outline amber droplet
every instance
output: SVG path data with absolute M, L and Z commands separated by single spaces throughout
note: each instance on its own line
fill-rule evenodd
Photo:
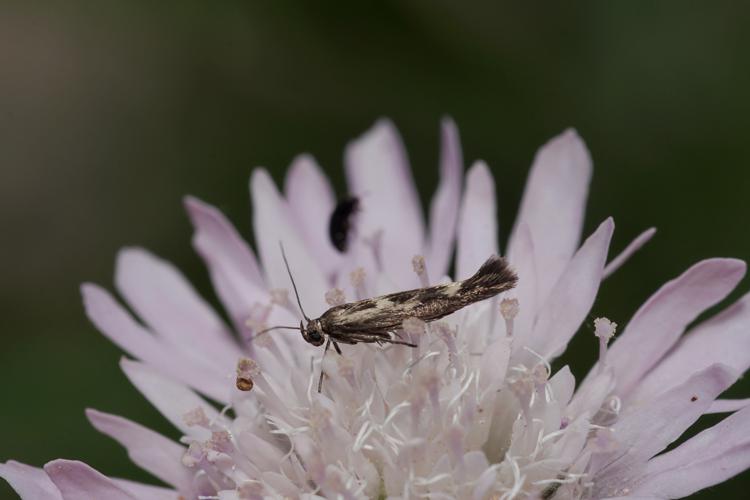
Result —
M 236 387 L 241 391 L 246 392 L 252 390 L 254 384 L 252 380 L 248 377 L 244 377 L 238 376 L 236 379 Z

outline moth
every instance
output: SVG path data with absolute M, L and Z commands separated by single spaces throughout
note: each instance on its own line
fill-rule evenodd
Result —
M 329 237 L 332 244 L 338 251 L 343 253 L 347 250 L 349 243 L 349 238 L 353 223 L 353 217 L 360 208 L 360 202 L 358 197 L 346 197 L 338 202 L 329 219 Z
M 514 287 L 517 281 L 517 276 L 504 259 L 496 255 L 490 256 L 472 276 L 462 281 L 393 293 L 372 298 L 333 306 L 316 319 L 309 318 L 304 311 L 287 259 L 282 247 L 282 255 L 293 287 L 297 302 L 303 317 L 299 326 L 276 326 L 259 332 L 255 337 L 275 329 L 288 329 L 299 330 L 304 340 L 314 346 L 320 346 L 325 343 L 324 356 L 332 344 L 338 354 L 342 354 L 339 344 L 375 343 L 380 344 L 395 344 L 416 347 L 415 344 L 397 338 L 397 332 L 405 319 L 414 317 L 428 323 L 444 317 L 469 305 L 495 296 Z M 318 393 L 321 389 L 323 375 L 322 370 L 318 385 Z

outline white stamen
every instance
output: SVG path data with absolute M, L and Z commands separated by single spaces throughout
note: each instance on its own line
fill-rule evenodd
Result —
M 366 274 L 364 268 L 359 267 L 350 272 L 350 281 L 355 291 L 358 300 L 364 299 L 367 295 L 365 288 L 365 284 Z
M 352 451 L 357 452 L 363 448 L 364 444 L 369 436 L 373 433 L 374 429 L 369 421 L 365 421 L 360 430 L 357 434 L 352 447 Z
M 202 407 L 197 407 L 189 411 L 182 416 L 183 422 L 189 427 L 197 426 L 201 427 L 208 428 L 210 423 L 208 418 L 205 413 Z
M 547 359 L 545 358 L 540 354 L 527 346 L 524 346 L 524 350 L 528 352 L 539 360 L 546 368 L 548 375 L 551 374 L 552 370 L 551 365 Z
M 232 452 L 234 448 L 233 447 L 231 435 L 226 431 L 221 430 L 217 431 L 213 431 L 210 439 L 206 442 L 205 447 L 208 449 L 228 454 Z
M 339 288 L 334 288 L 326 292 L 325 297 L 326 302 L 331 306 L 335 306 L 343 304 L 347 301 L 343 290 Z
M 457 394 L 450 400 L 447 406 L 451 407 L 464 395 L 471 385 L 472 381 L 474 380 L 475 374 L 473 371 L 461 387 Z
M 419 363 L 427 359 L 438 356 L 442 353 L 439 351 L 429 351 L 419 357 L 413 361 L 403 370 L 402 374 L 402 378 L 407 377 L 411 372 L 414 367 Z
M 519 372 L 518 374 L 510 377 L 507 382 L 508 386 L 511 391 L 518 399 L 526 422 L 530 424 L 530 410 L 533 396 L 535 392 L 535 386 L 534 381 L 524 366 L 514 367 L 513 370 Z
M 238 390 L 246 392 L 252 390 L 253 386 L 254 386 L 253 377 L 259 370 L 256 363 L 252 360 L 248 358 L 239 358 L 236 369 L 236 381 L 235 383 Z M 228 405 L 222 410 L 222 414 L 229 409 Z
M 277 288 L 269 290 L 271 304 L 272 304 L 284 307 L 289 304 L 289 289 Z
M 505 321 L 506 329 L 506 335 L 510 338 L 513 334 L 514 320 L 520 309 L 518 300 L 514 298 L 512 299 L 504 298 L 500 304 L 500 311 Z
M 617 324 L 613 322 L 606 318 L 602 317 L 603 318 L 596 318 L 594 321 L 595 331 L 595 335 L 600 338 L 604 338 L 608 341 L 614 336 L 617 326 Z
M 382 249 L 383 231 L 384 230 L 380 229 L 376 231 L 368 238 L 363 238 L 363 242 L 371 249 L 377 268 L 378 273 L 383 270 L 382 261 Z
M 609 402 L 609 406 L 613 413 L 617 415 L 620 413 L 621 407 L 621 403 L 622 403 L 620 398 L 616 396 L 612 396 Z
M 420 283 L 422 287 L 428 287 L 430 283 L 427 271 L 424 257 L 421 255 L 415 255 L 412 260 L 412 264 L 414 271 L 420 279 Z
M 266 322 L 269 316 L 272 306 L 269 304 L 262 304 L 256 301 L 251 307 L 249 315 L 245 321 L 245 325 L 250 329 L 250 333 L 261 331 L 267 327 Z M 249 341 L 253 337 L 249 337 L 245 340 Z M 252 342 L 256 342 L 254 338 Z
M 539 363 L 535 365 L 531 372 L 531 376 L 535 386 L 538 391 L 544 388 L 549 378 L 549 370 L 547 365 L 543 363 Z
M 599 339 L 599 372 L 603 371 L 605 366 L 606 361 L 607 345 L 609 341 L 615 334 L 617 324 L 604 317 L 594 319 L 595 332 L 594 333 Z
M 249 358 L 243 358 L 245 357 L 239 359 L 237 364 L 236 371 L 238 376 L 242 375 L 250 378 L 258 376 L 260 373 L 260 369 L 255 361 Z

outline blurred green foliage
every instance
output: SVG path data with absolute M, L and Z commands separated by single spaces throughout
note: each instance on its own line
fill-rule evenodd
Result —
M 131 2 L 70 0 L 66 2 L 1 2 L 0 7 L 0 208 L 2 289 L 0 460 L 11 458 L 38 465 L 57 457 L 80 458 L 110 475 L 146 479 L 118 446 L 92 429 L 83 416 L 84 406 L 124 415 L 176 438 L 176 434 L 128 383 L 116 364 L 121 354 L 85 320 L 77 288 L 85 280 L 111 287 L 115 254 L 124 245 L 142 245 L 177 264 L 209 300 L 216 302 L 205 271 L 189 244 L 191 232 L 180 201 L 187 192 L 220 206 L 250 239 L 247 180 L 252 167 L 264 164 L 279 181 L 292 157 L 301 152 L 313 153 L 342 193 L 342 148 L 380 116 L 392 117 L 404 136 L 421 194 L 426 198 L 435 187 L 439 117 L 450 114 L 460 126 L 466 161 L 486 159 L 497 178 L 501 231 L 510 229 L 533 153 L 542 143 L 569 125 L 578 128 L 596 161 L 586 231 L 611 214 L 617 223 L 613 253 L 648 225 L 660 228 L 656 237 L 627 267 L 605 283 L 594 311 L 623 324 L 652 291 L 699 259 L 712 256 L 750 258 L 747 195 L 750 190 L 750 64 L 749 4 L 741 2 L 454 2 L 447 0 L 356 2 Z M 750 487 L 749 474 L 702 493 L 699 498 L 740 498 Z M 595 341 L 583 334 L 574 341 L 572 363 L 579 378 L 595 353 Z M 743 381 L 731 390 L 733 396 L 750 395 L 750 383 Z M 747 279 L 733 297 L 749 289 Z M 13 496 L 2 483 L 0 496 Z

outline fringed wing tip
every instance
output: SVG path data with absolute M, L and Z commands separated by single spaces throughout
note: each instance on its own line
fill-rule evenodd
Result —
M 492 255 L 486 260 L 471 279 L 481 279 L 484 283 L 491 282 L 498 284 L 504 284 L 503 288 L 508 289 L 512 288 L 516 285 L 518 278 L 515 272 L 504 258 L 497 255 Z

